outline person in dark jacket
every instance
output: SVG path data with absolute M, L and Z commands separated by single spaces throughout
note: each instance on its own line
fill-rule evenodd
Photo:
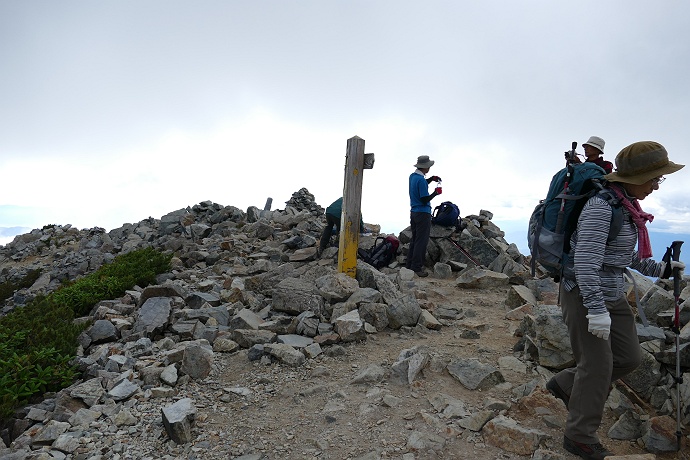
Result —
M 586 143 L 583 144 L 583 148 L 586 156 L 586 162 L 592 162 L 603 168 L 608 175 L 613 171 L 613 164 L 609 161 L 603 159 L 603 154 L 605 142 L 602 138 L 595 136 L 591 136 Z
M 417 162 L 414 166 L 418 168 L 409 176 L 409 193 L 411 210 L 410 218 L 412 237 L 409 245 L 406 263 L 406 268 L 413 270 L 417 276 L 424 277 L 429 275 L 424 269 L 425 257 L 430 234 L 432 212 L 430 201 L 442 193 L 441 187 L 437 186 L 434 192 L 429 194 L 427 185 L 433 181 L 440 182 L 441 178 L 437 176 L 433 176 L 428 179 L 424 177 L 435 162 L 425 155 L 418 157 Z
M 602 446 L 597 433 L 602 420 L 605 403 L 612 383 L 633 371 L 642 361 L 635 323 L 635 315 L 627 300 L 623 271 L 628 267 L 650 277 L 669 276 L 672 268 L 684 269 L 684 263 L 664 258 L 660 263 L 653 260 L 646 224 L 654 217 L 641 209 L 639 202 L 658 189 L 665 176 L 680 170 L 684 166 L 669 161 L 667 151 L 661 144 L 651 141 L 635 142 L 622 150 L 615 159 L 617 170 L 605 176 L 606 187 L 614 193 L 620 202 L 623 215 L 622 228 L 612 240 L 608 241 L 613 209 L 605 198 L 595 195 L 587 201 L 578 219 L 577 226 L 571 238 L 571 262 L 566 265 L 560 288 L 561 306 L 576 363 L 575 367 L 562 370 L 546 383 L 546 387 L 553 395 L 563 400 L 568 410 L 563 445 L 566 450 L 583 458 L 599 460 L 612 453 Z
M 318 251 L 319 255 L 325 250 L 329 243 L 335 227 L 337 233 L 340 231 L 341 216 L 342 212 L 343 197 L 340 197 L 328 206 L 325 211 L 326 221 L 326 225 L 323 230 L 320 240 Z M 364 224 L 362 219 L 360 219 L 360 233 L 364 233 L 365 229 Z

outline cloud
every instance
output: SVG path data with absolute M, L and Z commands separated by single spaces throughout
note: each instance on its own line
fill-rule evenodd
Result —
M 364 172 L 362 210 L 364 221 L 381 224 L 385 232 L 397 233 L 409 224 L 407 179 L 417 156 L 427 154 L 437 161 L 432 171 L 443 178 L 443 195 L 432 204 L 447 200 L 457 203 L 464 215 L 490 210 L 499 226 L 526 220 L 547 189 L 551 176 L 564 165 L 563 154 L 573 140 L 580 144 L 593 134 L 606 139 L 606 157 L 612 160 L 622 147 L 637 140 L 652 139 L 663 142 L 675 162 L 688 163 L 684 122 L 690 115 L 690 102 L 685 95 L 690 36 L 685 23 L 690 7 L 684 3 L 658 4 L 643 1 L 507 4 L 472 2 L 432 2 L 421 9 L 416 2 L 348 2 L 230 2 L 203 0 L 202 5 L 152 0 L 75 7 L 51 2 L 0 3 L 0 57 L 8 70 L 0 75 L 0 123 L 5 129 L 0 139 L 1 203 L 32 211 L 16 219 L 0 207 L 0 226 L 41 226 L 52 223 L 111 229 L 208 200 L 245 209 L 272 197 L 274 209 L 281 208 L 294 192 L 305 186 L 324 207 L 342 194 L 346 141 L 356 134 L 366 141 L 366 151 L 376 153 L 375 168 Z M 689 222 L 683 169 L 643 204 L 658 216 L 653 225 L 676 232 Z

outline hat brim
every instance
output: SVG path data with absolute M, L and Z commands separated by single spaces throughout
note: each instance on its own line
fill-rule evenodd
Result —
M 418 163 L 414 165 L 415 167 L 423 169 L 424 168 L 429 168 L 434 165 L 435 161 L 433 160 L 428 161 L 430 162 L 424 163 Z
M 605 175 L 604 178 L 610 182 L 618 182 L 636 185 L 641 185 L 654 178 L 674 173 L 683 168 L 684 165 L 674 163 L 670 161 L 666 165 L 660 168 L 636 175 L 623 176 L 616 172 Z
M 603 148 L 600 147 L 594 144 L 592 144 L 587 142 L 581 145 L 586 146 L 590 146 L 597 149 L 598 150 L 603 154 Z

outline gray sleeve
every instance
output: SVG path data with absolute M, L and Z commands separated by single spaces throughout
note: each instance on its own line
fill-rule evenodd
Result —
M 577 244 L 574 251 L 574 264 L 576 280 L 579 286 L 583 300 L 583 304 L 588 310 L 590 314 L 599 314 L 607 312 L 604 299 L 600 274 L 603 264 L 612 213 L 610 205 L 604 200 L 594 196 L 586 203 L 578 220 L 577 229 Z

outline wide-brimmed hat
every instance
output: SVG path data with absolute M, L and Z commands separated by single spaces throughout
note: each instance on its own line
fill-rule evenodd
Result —
M 597 136 L 591 136 L 588 140 L 588 141 L 583 144 L 583 146 L 588 145 L 593 147 L 599 150 L 603 153 L 605 144 L 605 141 L 601 138 Z
M 629 145 L 621 150 L 615 158 L 616 170 L 615 172 L 605 175 L 604 178 L 612 182 L 619 182 L 640 185 L 654 178 L 673 173 L 684 167 L 684 165 L 674 163 L 669 160 L 667 150 L 660 144 L 653 141 L 641 141 Z
M 432 160 L 430 160 L 429 156 L 425 155 L 418 157 L 417 162 L 414 166 L 421 169 L 428 168 L 430 168 L 435 162 Z

